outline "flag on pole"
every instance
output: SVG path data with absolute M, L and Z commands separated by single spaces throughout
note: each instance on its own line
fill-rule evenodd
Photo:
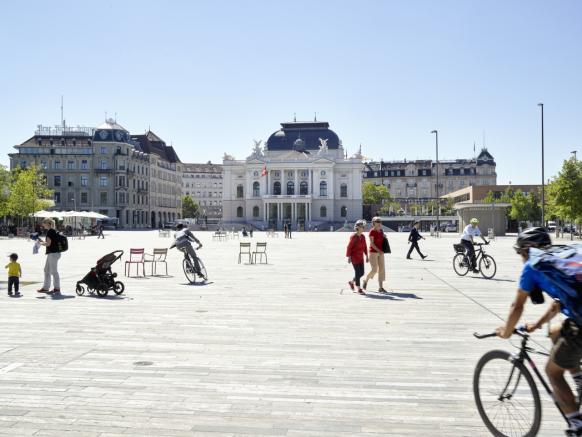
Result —
M 267 172 L 266 165 L 265 165 L 262 170 L 261 175 L 262 176 L 266 176 L 267 174 Z

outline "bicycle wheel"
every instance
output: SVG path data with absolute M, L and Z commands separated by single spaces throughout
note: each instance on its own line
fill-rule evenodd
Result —
M 483 255 L 479 262 L 479 269 L 483 277 L 487 279 L 490 279 L 494 277 L 496 273 L 496 263 L 492 256 L 487 255 Z
M 468 273 L 469 269 L 469 264 L 465 258 L 466 258 L 464 254 L 462 253 L 458 253 L 454 256 L 453 261 L 453 265 L 455 273 L 460 276 L 464 276 Z
M 183 267 L 184 273 L 188 281 L 192 284 L 196 282 L 196 274 L 193 266 L 189 259 L 185 258 L 183 260 Z
M 485 354 L 479 361 L 476 367 L 473 380 L 473 391 L 479 413 L 486 426 L 493 435 L 499 437 L 532 437 L 538 434 L 541 421 L 541 404 L 539 394 L 533 378 L 522 362 L 514 361 L 512 357 L 507 351 L 494 350 Z
M 209 280 L 208 279 L 207 271 L 201 259 L 199 258 L 198 257 L 198 261 L 200 268 L 200 273 L 202 277 L 201 279 L 202 279 L 205 281 Z

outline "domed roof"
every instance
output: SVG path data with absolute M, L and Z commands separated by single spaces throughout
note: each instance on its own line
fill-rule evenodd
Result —
M 128 132 L 127 130 L 120 125 L 113 119 L 109 118 L 103 123 L 96 128 L 96 129 L 101 130 L 122 130 L 126 132 Z
M 282 128 L 271 135 L 267 141 L 266 145 L 266 149 L 270 151 L 293 150 L 318 150 L 321 144 L 321 140 L 327 140 L 327 147 L 330 149 L 338 149 L 341 144 L 340 140 L 337 134 L 329 128 L 329 123 L 325 122 L 290 122 L 286 123 L 281 123 Z

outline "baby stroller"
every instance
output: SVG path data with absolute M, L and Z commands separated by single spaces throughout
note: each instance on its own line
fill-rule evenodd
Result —
M 87 289 L 92 294 L 96 292 L 98 296 L 106 296 L 109 290 L 113 290 L 117 296 L 124 292 L 124 284 L 119 281 L 115 281 L 117 274 L 112 272 L 111 265 L 115 262 L 120 259 L 123 254 L 122 250 L 114 251 L 104 256 L 98 260 L 95 267 L 91 268 L 90 272 L 80 281 L 77 282 L 76 287 L 76 294 L 82 296 Z

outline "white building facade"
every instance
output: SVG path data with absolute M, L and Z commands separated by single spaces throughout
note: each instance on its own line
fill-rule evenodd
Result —
M 237 160 L 226 154 L 223 160 L 223 222 L 228 223 L 248 223 L 260 228 L 280 228 L 286 223 L 297 229 L 306 229 L 354 221 L 362 216 L 362 158 L 360 154 L 347 158 L 339 137 L 330 129 L 328 122 L 282 122 L 282 128 L 271 135 L 262 149 L 258 141 L 252 153 L 246 160 Z

